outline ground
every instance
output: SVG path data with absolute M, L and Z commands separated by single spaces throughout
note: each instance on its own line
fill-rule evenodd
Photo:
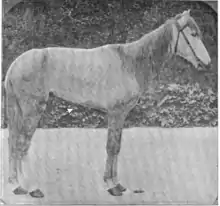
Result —
M 20 203 L 50 204 L 54 203 L 61 204 L 67 203 L 82 204 L 120 204 L 124 203 L 147 204 L 169 203 L 176 204 L 212 204 L 216 198 L 217 194 L 217 128 L 182 128 L 178 129 L 152 128 L 132 128 L 124 130 L 123 137 L 122 147 L 119 160 L 119 177 L 123 185 L 127 187 L 130 191 L 121 197 L 112 197 L 106 192 L 103 180 L 103 176 L 106 154 L 105 149 L 107 129 L 90 129 L 64 128 L 62 129 L 38 129 L 34 136 L 30 151 L 30 162 L 25 164 L 25 171 L 31 183 L 36 182 L 45 194 L 45 198 L 41 199 L 34 199 L 29 196 L 18 196 L 12 195 L 11 191 L 7 189 L 7 175 L 4 175 L 4 193 L 3 200 L 9 204 Z M 4 145 L 3 155 L 4 163 L 4 174 L 7 174 L 7 141 L 8 131 L 4 129 L 2 142 Z M 146 192 L 139 194 L 131 192 L 136 189 L 142 189 Z

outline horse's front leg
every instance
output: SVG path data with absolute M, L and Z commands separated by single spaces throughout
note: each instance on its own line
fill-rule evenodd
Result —
M 107 185 L 109 193 L 114 196 L 121 196 L 123 191 L 127 190 L 118 182 L 117 168 L 118 162 L 118 155 L 120 151 L 121 145 L 121 140 L 122 132 L 124 121 L 126 116 L 124 114 L 120 114 L 116 113 L 118 114 L 109 114 L 108 119 L 108 133 L 106 149 L 107 153 L 106 168 L 105 166 L 104 180 Z

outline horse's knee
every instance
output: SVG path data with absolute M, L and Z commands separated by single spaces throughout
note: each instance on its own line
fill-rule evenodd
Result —
M 118 155 L 120 151 L 121 147 L 121 141 L 118 141 L 114 139 L 110 139 L 112 140 L 108 140 L 106 147 L 107 154 L 110 155 Z
M 117 129 L 109 128 L 108 131 L 108 138 L 106 147 L 107 153 L 107 154 L 111 155 L 115 155 L 119 154 L 121 147 L 121 142 L 122 128 Z
M 116 147 L 118 146 L 114 147 L 110 147 L 112 148 L 106 147 L 107 154 L 113 156 L 114 155 L 118 155 L 120 151 L 120 147 Z

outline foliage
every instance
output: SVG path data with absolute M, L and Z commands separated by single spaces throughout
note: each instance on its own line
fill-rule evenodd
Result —
M 127 119 L 125 125 L 126 127 L 137 126 L 187 127 L 188 126 L 217 126 L 217 26 L 216 21 L 211 10 L 197 2 L 158 1 L 154 0 L 152 5 L 148 4 L 142 0 L 135 0 L 130 8 L 122 8 L 119 1 L 108 1 L 108 9 L 99 1 L 83 0 L 85 1 L 77 1 L 77 5 L 69 0 L 65 0 L 62 7 L 43 9 L 40 4 L 28 10 L 23 4 L 4 17 L 8 20 L 3 22 L 3 79 L 8 68 L 12 61 L 19 55 L 25 51 L 34 47 L 41 48 L 49 45 L 75 47 L 80 47 L 89 48 L 109 43 L 129 42 L 138 39 L 144 34 L 156 28 L 167 19 L 176 14 L 181 12 L 185 9 L 192 8 L 192 14 L 201 28 L 203 35 L 205 44 L 212 58 L 214 65 L 212 74 L 202 74 L 197 72 L 189 65 L 179 59 L 174 59 L 173 63 L 168 63 L 160 74 L 161 80 L 153 85 L 140 100 L 139 104 L 132 110 Z M 107 120 L 104 112 L 99 111 L 70 103 L 52 95 L 47 110 L 38 127 L 107 127 Z M 69 114 L 66 108 L 71 108 L 74 110 Z M 10 17 L 11 13 L 16 19 Z M 24 19 L 24 14 L 29 17 Z
M 201 89 L 198 84 L 192 85 L 188 85 L 190 84 L 185 85 L 171 84 L 165 89 L 166 95 L 163 100 L 163 105 L 151 110 L 147 110 L 146 115 L 146 119 L 149 118 L 149 124 L 154 125 L 154 124 L 159 126 L 166 127 L 176 127 L 199 126 L 217 126 L 217 97 L 210 88 L 206 91 Z

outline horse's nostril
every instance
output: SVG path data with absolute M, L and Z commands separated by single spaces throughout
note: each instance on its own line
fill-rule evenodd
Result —
M 199 61 L 198 68 L 201 68 L 198 70 L 210 70 L 212 68 L 212 64 L 211 63 L 205 64 L 204 64 L 200 62 Z
M 205 65 L 203 65 L 203 66 L 205 70 L 209 70 L 209 64 Z M 200 66 L 202 66 L 201 64 Z
M 206 65 L 206 69 L 208 69 L 208 70 L 212 69 L 212 63 L 210 61 L 210 63 Z

